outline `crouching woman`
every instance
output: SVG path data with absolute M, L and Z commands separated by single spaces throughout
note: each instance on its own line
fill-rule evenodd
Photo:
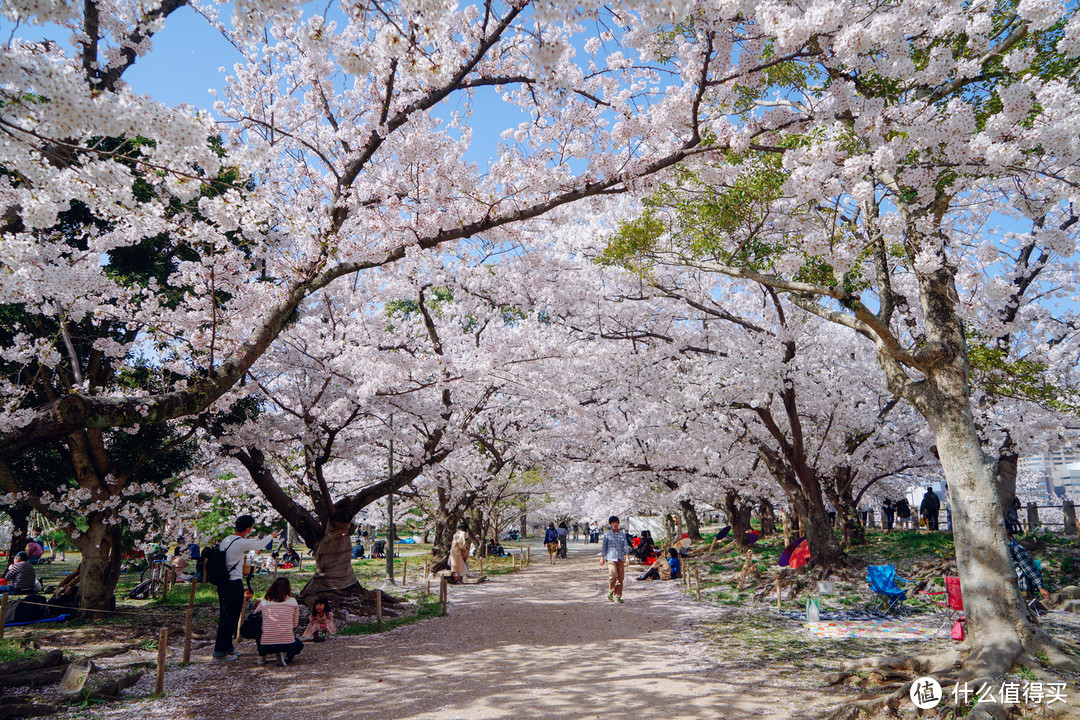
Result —
M 258 652 L 264 658 L 276 656 L 276 661 L 282 665 L 290 663 L 303 647 L 303 643 L 294 634 L 299 622 L 299 607 L 296 599 L 292 596 L 290 581 L 283 577 L 274 581 L 267 590 L 264 597 L 254 611 L 262 613 L 262 632 L 257 644 Z

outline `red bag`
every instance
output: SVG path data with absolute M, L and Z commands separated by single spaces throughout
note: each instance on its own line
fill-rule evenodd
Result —
M 955 623 L 949 636 L 954 640 L 959 641 L 965 640 L 965 622 L 964 618 L 960 618 Z

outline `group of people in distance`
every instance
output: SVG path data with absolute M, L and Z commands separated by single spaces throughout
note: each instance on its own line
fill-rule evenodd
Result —
M 220 609 L 219 622 L 213 656 L 214 661 L 235 661 L 239 654 L 235 651 L 234 638 L 246 601 L 253 601 L 253 594 L 245 588 L 243 580 L 243 564 L 247 553 L 264 547 L 278 536 L 276 529 L 270 537 L 250 538 L 255 522 L 251 515 L 241 515 L 235 520 L 234 533 L 221 540 L 218 547 L 224 554 L 224 561 L 228 577 L 217 587 Z M 258 654 L 267 662 L 275 659 L 281 666 L 290 663 L 303 648 L 303 641 L 295 635 L 300 622 L 299 604 L 293 595 L 290 580 L 280 576 L 270 584 L 263 597 L 255 605 L 251 613 L 260 613 L 262 620 L 261 634 L 256 640 Z M 319 597 L 314 603 L 303 637 L 320 641 L 337 632 L 329 601 Z
M 890 531 L 895 527 L 899 529 L 912 529 L 912 509 L 907 499 L 903 497 L 895 501 L 890 498 L 885 499 L 882 506 L 883 523 L 883 530 Z M 925 527 L 931 531 L 938 531 L 941 506 L 941 500 L 933 488 L 928 486 L 920 503 L 919 510 L 919 516 L 925 523 Z

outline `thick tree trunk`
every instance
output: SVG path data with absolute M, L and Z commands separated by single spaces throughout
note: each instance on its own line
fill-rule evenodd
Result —
M 122 527 L 118 522 L 106 523 L 106 518 L 103 514 L 94 512 L 88 516 L 88 529 L 73 541 L 80 550 L 82 558 L 79 570 L 79 607 L 83 610 L 107 610 L 113 607 L 115 589 L 119 578 L 123 555 L 123 549 L 121 541 Z
M 12 505 L 6 511 L 13 524 L 13 528 L 10 541 L 8 552 L 7 564 L 10 564 L 16 553 L 25 550 L 26 546 L 29 541 L 29 523 L 30 509 L 20 505 Z
M 762 497 L 759 502 L 758 511 L 762 537 L 767 537 L 776 534 L 776 518 L 775 509 L 770 499 L 766 497 Z
M 827 493 L 836 510 L 841 533 L 839 549 L 847 551 L 854 545 L 860 545 L 865 543 L 865 529 L 862 524 L 856 505 L 851 493 L 852 477 L 852 471 L 850 467 L 837 467 L 834 472 L 832 491 Z
M 984 453 L 971 410 L 968 377 L 968 351 L 963 325 L 955 309 L 957 295 L 951 269 L 946 266 L 920 276 L 920 298 L 927 328 L 924 367 L 925 379 L 895 388 L 907 396 L 931 425 L 949 492 L 957 560 L 964 598 L 969 654 L 964 667 L 964 676 L 982 680 L 1007 672 L 1024 653 L 1033 656 L 1043 651 L 1058 665 L 1075 668 L 1076 663 L 1063 655 L 1043 630 L 1033 623 L 1019 591 L 1007 544 L 995 462 Z
M 692 502 L 688 499 L 684 499 L 679 502 L 686 525 L 687 532 L 690 540 L 694 542 L 701 542 L 700 523 L 698 514 Z
M 300 599 L 305 601 L 323 594 L 347 592 L 359 589 L 360 585 L 353 568 L 351 551 L 352 546 L 350 534 L 353 524 L 348 521 L 330 520 L 325 534 L 314 545 L 316 572 L 300 594 Z
M 519 520 L 519 535 L 520 539 L 524 540 L 527 536 L 527 517 L 525 513 L 521 513 Z
M 731 535 L 740 547 L 747 547 L 746 534 L 751 528 L 751 505 L 744 503 L 739 495 L 734 490 L 729 490 L 725 495 L 724 501 L 725 511 L 731 526 Z

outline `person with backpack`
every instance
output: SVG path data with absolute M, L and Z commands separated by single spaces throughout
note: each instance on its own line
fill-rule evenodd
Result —
M 911 529 L 911 508 L 906 498 L 900 498 L 895 504 L 896 520 L 896 524 L 898 528 Z
M 213 656 L 214 661 L 235 661 L 238 656 L 234 648 L 234 641 L 244 604 L 243 564 L 246 552 L 264 548 L 268 540 L 277 538 L 278 532 L 274 531 L 270 538 L 249 538 L 255 523 L 253 516 L 245 514 L 236 518 L 234 525 L 235 532 L 222 540 L 209 562 L 208 572 L 211 580 L 217 586 L 220 609 L 219 622 Z

